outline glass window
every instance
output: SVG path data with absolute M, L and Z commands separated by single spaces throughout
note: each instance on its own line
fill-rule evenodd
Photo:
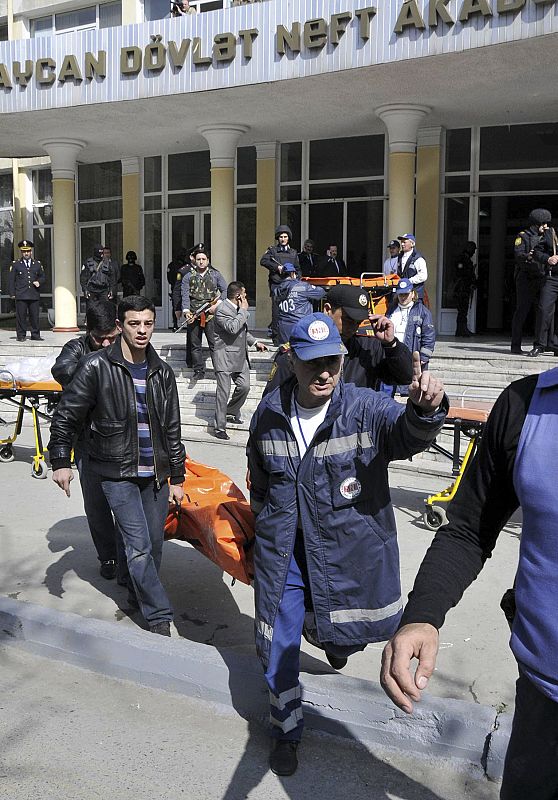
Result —
M 205 12 L 215 10 L 219 10 L 223 8 L 223 0 L 207 0 L 207 2 L 201 2 L 199 5 L 199 11 Z
M 162 202 L 161 195 L 155 195 L 151 196 L 146 196 L 144 199 L 144 210 L 148 211 L 149 210 L 160 210 L 162 207 Z
M 383 180 L 377 181 L 342 183 L 311 184 L 309 190 L 309 196 L 310 200 L 317 199 L 342 198 L 355 197 L 376 197 L 384 195 L 384 187 Z
M 300 181 L 302 177 L 302 142 L 295 142 L 293 143 L 285 143 L 281 144 L 281 182 L 285 182 Z
M 105 240 L 103 243 L 110 247 L 112 258 L 121 263 L 123 262 L 123 246 L 122 221 L 106 223 L 105 228 Z
M 12 173 L 4 173 L 0 175 L 0 208 L 12 208 L 13 204 L 13 182 Z
M 384 175 L 384 136 L 380 134 L 375 136 L 365 136 L 324 140 L 318 140 L 310 142 L 310 159 L 309 176 L 310 180 L 344 178 L 374 175 Z
M 446 172 L 470 171 L 471 147 L 471 130 L 468 128 L 450 130 L 446 131 Z
M 455 260 L 462 250 L 469 238 L 469 197 L 461 198 L 446 198 L 445 203 L 445 219 L 444 242 L 443 269 L 442 308 L 454 308 L 453 291 L 455 279 L 454 270 Z
M 256 149 L 253 145 L 249 147 L 242 147 L 237 149 L 237 185 L 255 185 L 257 181 L 256 166 Z
M 480 170 L 503 169 L 513 170 L 546 167 L 555 167 L 558 163 L 558 123 L 546 123 L 542 124 L 503 126 L 481 128 L 480 135 Z
M 31 19 L 30 30 L 30 34 L 31 38 L 49 35 L 52 33 L 53 25 L 53 19 L 52 15 L 40 17 L 39 18 Z
M 169 0 L 145 0 L 144 4 L 145 20 L 148 21 L 163 19 L 170 16 L 170 4 Z
M 323 255 L 330 244 L 337 244 L 338 248 L 338 253 L 341 258 L 345 258 L 343 251 L 343 221 L 344 203 L 328 204 L 323 204 L 311 204 L 309 207 L 309 226 L 308 230 L 309 238 L 313 240 L 315 245 L 315 252 Z
M 168 199 L 168 209 L 195 208 L 207 206 L 211 206 L 211 192 L 183 192 L 185 193 L 173 194 L 169 194 Z
M 41 294 L 52 294 L 52 268 L 53 264 L 52 257 L 52 228 L 48 227 L 33 228 L 34 258 L 40 260 L 45 269 L 45 282 L 41 288 Z
M 209 189 L 211 185 L 210 168 L 210 159 L 209 150 L 196 152 L 174 154 L 168 155 L 168 187 L 169 191 L 175 190 L 200 188 Z
M 383 230 L 383 202 L 379 201 L 351 202 L 347 204 L 347 250 L 345 259 L 350 275 L 358 278 L 364 272 L 382 272 L 383 266 L 383 248 L 382 244 Z
M 58 14 L 55 15 L 55 28 L 57 32 L 61 32 L 70 29 L 87 26 L 95 26 L 97 21 L 97 9 L 95 5 L 88 7 Z
M 146 214 L 144 217 L 144 263 L 143 265 L 146 283 L 144 290 L 145 296 L 150 297 L 155 305 L 162 306 L 161 268 L 162 270 L 162 215 L 158 213 L 156 214 Z
M 52 204 L 52 174 L 50 169 L 43 169 L 41 170 L 33 170 L 32 174 L 33 196 L 33 204 L 39 204 L 43 203 Z
M 548 172 L 501 175 L 481 175 L 479 178 L 479 192 L 505 192 L 558 190 L 558 172 Z
M 468 176 L 461 176 L 447 177 L 445 183 L 445 189 L 446 193 L 459 194 L 468 193 L 470 190 L 470 177 Z
M 8 26 L 5 24 L 0 24 L 0 41 L 8 41 Z
M 120 197 L 122 192 L 121 169 L 121 161 L 108 162 L 93 164 L 80 164 L 78 167 L 78 200 L 98 199 L 113 197 Z
M 301 199 L 301 186 L 299 185 L 294 186 L 291 185 L 287 186 L 282 186 L 280 190 L 280 201 L 292 201 Z
M 117 2 L 113 2 L 99 5 L 99 28 L 116 27 L 122 25 L 122 12 L 121 1 Z
M 162 191 L 162 161 L 161 156 L 155 156 L 153 157 L 148 157 L 144 159 L 144 189 L 145 193 L 158 192 Z
M 3 294 L 6 294 L 8 282 L 9 271 L 13 257 L 13 209 L 0 210 L 0 285 Z M 1 311 L 4 313 L 14 310 L 13 302 L 8 298 L 1 302 Z M 0 175 L 0 190 L 3 186 L 3 180 L 8 176 Z M 10 193 L 10 206 L 12 201 Z
M 33 212 L 33 224 L 40 226 L 45 225 L 49 225 L 53 223 L 53 207 L 50 205 L 40 205 L 34 207 Z
M 106 200 L 98 202 L 82 202 L 78 204 L 78 216 L 79 222 L 101 221 L 107 219 L 118 219 L 122 217 L 122 200 Z
M 300 204 L 295 204 L 291 205 L 282 205 L 280 208 L 280 224 L 289 226 L 293 234 L 293 247 L 299 250 L 298 245 L 301 240 L 301 208 Z
M 237 189 L 237 204 L 252 204 L 256 203 L 256 199 L 257 193 L 256 188 L 251 188 L 247 189 Z
M 245 285 L 250 305 L 255 305 L 256 297 L 256 208 L 238 208 L 237 213 L 237 229 L 236 278 Z

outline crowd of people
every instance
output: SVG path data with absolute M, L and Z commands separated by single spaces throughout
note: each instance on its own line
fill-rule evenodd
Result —
M 449 404 L 440 381 L 428 370 L 435 343 L 435 329 L 424 292 L 428 268 L 411 232 L 390 240 L 383 273 L 393 277 L 394 288 L 384 315 L 370 313 L 368 293 L 360 287 L 338 282 L 326 289 L 301 279 L 306 272 L 335 278 L 347 269 L 334 244 L 319 259 L 310 240 L 297 252 L 288 226 L 277 226 L 275 243 L 260 258 L 267 272 L 273 311 L 271 328 L 277 348 L 264 394 L 250 423 L 247 454 L 251 506 L 255 520 L 255 639 L 269 691 L 271 732 L 270 769 L 279 776 L 294 774 L 304 725 L 299 677 L 300 638 L 321 649 L 332 667 L 342 670 L 351 654 L 387 639 L 380 682 L 394 703 L 410 714 L 434 670 L 440 626 L 491 554 L 501 529 L 518 505 L 524 510 L 523 536 L 513 598 L 511 647 L 520 667 L 516 708 L 501 794 L 503 800 L 533 796 L 552 799 L 558 790 L 558 771 L 554 752 L 558 719 L 558 675 L 555 664 L 558 630 L 554 622 L 556 554 L 553 489 L 548 466 L 556 456 L 556 371 L 512 383 L 494 406 L 479 450 L 448 512 L 449 523 L 434 536 L 406 605 L 401 595 L 397 538 L 387 472 L 391 460 L 408 458 L 429 446 L 443 426 Z M 165 521 L 170 507 L 184 497 L 185 459 L 176 376 L 151 345 L 156 313 L 153 302 L 140 294 L 146 280 L 132 250 L 121 267 L 111 257 L 110 247 L 98 247 L 82 267 L 81 284 L 87 301 L 86 334 L 66 343 L 52 370 L 64 390 L 52 420 L 49 447 L 54 482 L 70 495 L 72 451 L 78 470 L 86 515 L 103 577 L 128 587 L 128 604 L 140 612 L 150 632 L 169 637 L 174 613 L 160 575 Z M 168 269 L 176 325 L 187 327 L 193 378 L 204 378 L 203 333 L 208 343 L 216 381 L 214 437 L 228 440 L 227 424 L 242 424 L 242 410 L 250 388 L 249 348 L 268 349 L 249 332 L 249 305 L 244 284 L 225 281 L 203 243 L 175 256 Z M 538 284 L 535 356 L 553 346 L 558 256 L 549 211 L 536 208 L 515 242 L 518 284 Z M 467 311 L 474 280 L 475 243 L 468 241 L 455 263 L 458 332 L 467 337 Z M 45 269 L 32 259 L 32 242 L 24 240 L 13 284 L 39 291 Z M 516 335 L 525 321 L 526 302 L 516 310 Z M 420 661 L 415 673 L 410 672 L 413 657 Z M 126 294 L 116 307 L 119 285 Z M 36 332 L 32 306 L 27 313 Z

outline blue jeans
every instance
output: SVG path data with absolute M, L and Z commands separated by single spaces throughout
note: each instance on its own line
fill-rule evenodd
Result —
M 122 534 L 131 582 L 142 613 L 148 624 L 152 625 L 164 620 L 172 621 L 173 614 L 168 597 L 159 578 L 159 571 L 161 563 L 164 533 L 164 525 L 168 511 L 169 490 L 166 481 L 158 490 L 153 478 L 134 478 L 125 480 L 102 480 L 102 488 Z
M 117 560 L 117 544 L 118 532 L 115 526 L 111 510 L 101 486 L 101 477 L 90 468 L 88 450 L 77 443 L 74 450 L 74 455 L 79 474 L 85 513 L 92 538 L 100 561 Z

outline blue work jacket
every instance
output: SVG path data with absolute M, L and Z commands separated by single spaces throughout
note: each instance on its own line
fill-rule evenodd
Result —
M 425 417 L 409 402 L 406 407 L 381 394 L 340 381 L 333 394 L 327 414 L 302 460 L 290 422 L 292 395 L 297 381 L 293 379 L 264 396 L 252 420 L 248 448 L 251 506 L 256 515 L 255 571 L 256 641 L 259 657 L 267 665 L 277 612 L 283 593 L 298 526 L 302 532 L 306 554 L 309 582 L 319 641 L 345 645 L 386 640 L 397 630 L 402 608 L 396 528 L 388 481 L 388 463 L 395 459 L 406 459 L 426 448 L 442 427 L 447 404 L 433 416 Z

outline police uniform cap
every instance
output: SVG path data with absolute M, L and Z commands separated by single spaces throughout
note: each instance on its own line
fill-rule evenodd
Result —
M 18 248 L 22 250 L 31 250 L 34 246 L 33 242 L 30 240 L 24 239 L 18 243 Z
M 207 254 L 206 248 L 204 243 L 200 242 L 192 247 L 188 252 L 189 257 L 190 256 L 195 256 L 198 252 L 202 252 L 205 254 Z
M 368 295 L 365 289 L 355 286 L 339 284 L 331 287 L 328 291 L 326 299 L 334 309 L 341 308 L 346 312 L 349 317 L 355 321 L 362 321 L 368 318 Z

